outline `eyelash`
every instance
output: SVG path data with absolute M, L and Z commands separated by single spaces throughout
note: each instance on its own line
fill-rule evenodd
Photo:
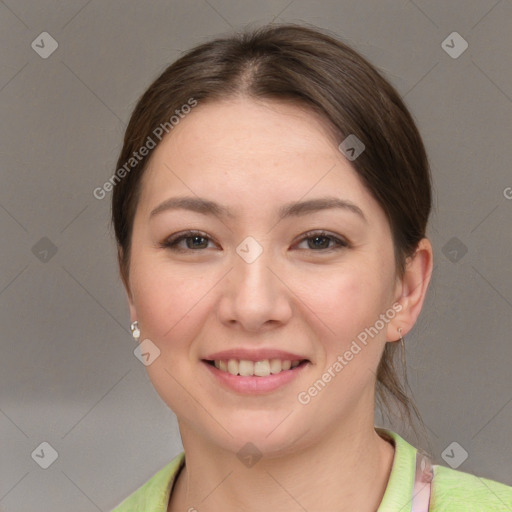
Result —
M 200 251 L 206 249 L 191 249 L 187 248 L 185 249 L 178 247 L 178 243 L 189 238 L 200 237 L 210 241 L 212 240 L 207 234 L 199 231 L 193 231 L 191 230 L 177 235 L 173 235 L 159 244 L 160 248 L 165 248 L 177 252 L 183 252 Z M 306 240 L 316 238 L 325 238 L 334 242 L 336 246 L 326 249 L 318 249 L 320 250 L 308 249 L 314 252 L 328 253 L 345 248 L 351 247 L 346 240 L 339 238 L 324 231 L 312 231 L 304 234 L 298 243 L 300 243 Z

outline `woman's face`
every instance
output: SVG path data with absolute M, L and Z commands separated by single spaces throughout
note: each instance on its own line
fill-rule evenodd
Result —
M 377 368 L 386 340 L 396 340 L 399 290 L 391 233 L 385 214 L 364 186 L 321 120 L 293 105 L 241 99 L 200 104 L 174 128 L 155 150 L 142 182 L 141 196 L 134 222 L 129 275 L 131 317 L 139 322 L 145 349 L 151 354 L 147 371 L 158 393 L 178 417 L 181 429 L 235 452 L 249 441 L 267 455 L 283 453 L 323 438 L 326 433 L 373 427 L 374 389 Z M 171 207 L 169 200 L 188 197 L 198 208 Z M 341 207 L 321 207 L 324 200 L 340 200 Z M 287 361 L 306 361 L 289 370 Z M 231 375 L 225 365 L 232 371 L 263 376 Z M 230 363 L 207 363 L 216 359 Z

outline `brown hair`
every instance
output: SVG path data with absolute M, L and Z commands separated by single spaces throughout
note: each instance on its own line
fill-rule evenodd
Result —
M 267 26 L 233 35 L 215 39 L 191 49 L 166 69 L 149 87 L 139 100 L 129 122 L 116 168 L 121 169 L 146 142 L 158 126 L 166 126 L 170 132 L 169 119 L 192 99 L 200 104 L 242 95 L 247 97 L 288 101 L 313 110 L 326 120 L 339 141 L 353 133 L 365 146 L 365 150 L 351 163 L 364 184 L 385 212 L 392 231 L 397 273 L 403 275 L 407 258 L 414 254 L 420 240 L 424 237 L 431 206 L 431 181 L 426 151 L 414 121 L 397 92 L 367 60 L 337 38 L 310 27 L 288 24 Z M 112 202 L 112 219 L 117 241 L 120 270 L 124 283 L 128 284 L 131 234 L 140 191 L 141 179 L 152 151 L 144 157 L 130 163 L 132 167 L 114 187 Z M 411 409 L 423 425 L 419 412 L 405 390 L 407 375 L 404 368 L 403 385 L 398 376 L 394 361 L 398 343 L 387 343 L 378 367 L 376 391 L 377 398 L 391 412 L 387 394 L 396 400 L 402 417 L 406 413 L 409 425 L 413 426 Z

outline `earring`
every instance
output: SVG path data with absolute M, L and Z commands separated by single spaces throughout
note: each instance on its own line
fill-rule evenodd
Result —
M 397 329 L 400 337 L 401 349 L 401 359 L 403 367 L 405 368 L 406 364 L 405 355 L 405 346 L 404 339 L 402 335 L 402 330 L 403 329 L 399 328 Z
M 138 321 L 135 321 L 131 323 L 130 327 L 133 338 L 138 342 L 140 338 L 140 331 L 138 323 Z

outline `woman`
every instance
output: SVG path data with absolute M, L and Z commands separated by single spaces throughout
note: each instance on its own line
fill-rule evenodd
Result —
M 215 40 L 192 49 L 164 71 L 141 98 L 129 122 L 118 163 L 113 195 L 113 215 L 121 275 L 128 294 L 133 335 L 140 343 L 139 354 L 159 395 L 177 415 L 184 451 L 114 510 L 118 511 L 355 511 L 511 511 L 512 487 L 429 463 L 429 458 L 392 431 L 374 427 L 375 400 L 396 399 L 409 422 L 415 408 L 394 370 L 393 356 L 421 312 L 432 270 L 432 247 L 425 235 L 431 204 L 430 176 L 424 147 L 413 120 L 393 87 L 361 56 L 341 42 L 312 28 L 284 24 Z

